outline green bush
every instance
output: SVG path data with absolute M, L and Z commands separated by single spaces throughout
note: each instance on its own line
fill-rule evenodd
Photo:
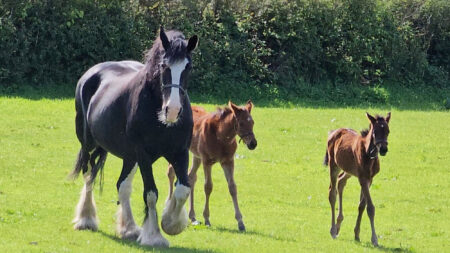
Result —
M 382 85 L 387 81 L 413 86 L 425 84 L 436 87 L 449 88 L 450 58 L 450 2 L 446 0 L 271 0 L 187 0 L 173 1 L 151 0 L 38 0 L 4 1 L 0 2 L 0 86 L 10 86 L 26 83 L 41 85 L 52 83 L 72 86 L 85 70 L 96 63 L 108 60 L 132 59 L 141 60 L 143 51 L 150 47 L 160 24 L 183 31 L 187 37 L 197 33 L 200 38 L 199 48 L 194 55 L 195 67 L 192 78 L 192 90 L 229 97 L 238 92 L 248 94 L 253 97 L 277 95 L 295 96 L 308 91 L 313 95 L 319 90 L 312 88 L 317 82 L 332 87 L 337 93 L 349 85 Z

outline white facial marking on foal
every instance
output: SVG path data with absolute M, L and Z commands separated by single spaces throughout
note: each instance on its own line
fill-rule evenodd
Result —
M 173 87 L 172 86 L 169 99 L 167 103 L 168 110 L 167 117 L 167 121 L 172 122 L 176 121 L 179 112 L 181 108 L 181 103 L 179 93 L 179 88 Z M 188 60 L 185 58 L 184 60 L 176 62 L 173 64 L 169 66 L 169 67 L 171 71 L 172 84 L 180 85 L 181 80 L 181 75 L 183 71 L 188 63 Z

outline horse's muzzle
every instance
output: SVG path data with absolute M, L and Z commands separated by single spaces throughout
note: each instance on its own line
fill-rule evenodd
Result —
M 257 141 L 256 139 L 252 139 L 247 145 L 248 149 L 253 150 L 255 149 L 257 145 Z
M 381 146 L 379 150 L 379 152 L 381 156 L 385 156 L 388 151 L 388 150 L 387 146 Z

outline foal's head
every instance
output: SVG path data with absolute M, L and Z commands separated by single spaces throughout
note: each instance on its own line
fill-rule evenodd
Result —
M 387 154 L 388 148 L 388 143 L 387 139 L 389 134 L 389 122 L 391 115 L 389 111 L 386 117 L 386 118 L 379 116 L 374 117 L 372 116 L 368 113 L 366 113 L 367 118 L 370 120 L 370 127 L 372 134 L 372 140 L 376 147 L 378 152 L 383 156 Z
M 162 97 L 163 99 L 161 111 L 159 114 L 159 120 L 167 125 L 171 125 L 177 122 L 182 111 L 182 99 L 186 99 L 187 79 L 192 67 L 191 52 L 197 47 L 198 39 L 196 35 L 193 36 L 187 41 L 182 33 L 175 31 L 164 32 L 164 30 L 161 26 L 159 37 L 164 51 L 164 55 L 159 65 L 160 69 L 161 83 Z
M 257 141 L 253 132 L 254 121 L 251 115 L 251 111 L 254 104 L 249 100 L 245 106 L 238 106 L 233 104 L 230 100 L 228 105 L 232 112 L 234 117 L 236 118 L 236 130 L 238 135 L 244 142 L 250 150 L 255 149 L 257 145 Z

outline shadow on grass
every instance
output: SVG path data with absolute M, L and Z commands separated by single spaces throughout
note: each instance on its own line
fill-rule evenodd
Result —
M 254 231 L 248 231 L 242 232 L 238 230 L 231 229 L 223 227 L 218 227 L 212 226 L 210 229 L 215 231 L 235 234 L 240 234 L 244 236 L 247 235 L 254 235 L 270 239 L 279 241 L 292 242 L 297 242 L 296 240 L 289 238 L 278 237 L 276 236 L 266 234 Z
M 388 247 L 381 245 L 377 246 L 379 247 L 375 247 L 369 242 L 364 242 L 364 243 L 352 240 L 352 242 L 365 248 L 368 248 L 376 250 L 383 252 L 399 252 L 410 253 L 415 252 L 409 249 L 400 247 Z
M 237 90 L 226 90 L 222 92 L 217 92 L 209 93 L 193 90 L 189 92 L 192 103 L 201 103 L 222 105 L 226 105 L 229 99 L 238 104 L 244 104 L 248 99 L 252 99 L 255 105 L 259 107 L 284 107 L 288 108 L 293 107 L 316 108 L 340 108 L 344 107 L 361 108 L 367 108 L 374 107 L 382 109 L 415 110 L 425 111 L 436 110 L 444 110 L 450 106 L 450 88 L 442 88 L 427 86 L 408 87 L 400 84 L 386 83 L 381 86 L 343 85 L 336 85 L 326 83 L 322 84 L 304 84 L 293 89 L 285 88 L 278 90 L 267 90 L 249 87 L 244 89 L 236 86 Z M 17 97 L 34 100 L 47 99 L 74 99 L 75 88 L 75 84 L 70 86 L 66 85 L 56 85 L 34 86 L 27 85 L 8 87 L 0 87 L 0 97 Z
M 155 248 L 141 245 L 135 241 L 127 240 L 120 239 L 120 238 L 113 235 L 107 233 L 103 231 L 99 230 L 98 233 L 107 238 L 115 242 L 125 246 L 130 247 L 144 251 L 161 252 L 198 252 L 202 253 L 211 252 L 215 252 L 212 250 L 204 250 L 193 248 L 193 249 L 181 247 L 158 248 Z

